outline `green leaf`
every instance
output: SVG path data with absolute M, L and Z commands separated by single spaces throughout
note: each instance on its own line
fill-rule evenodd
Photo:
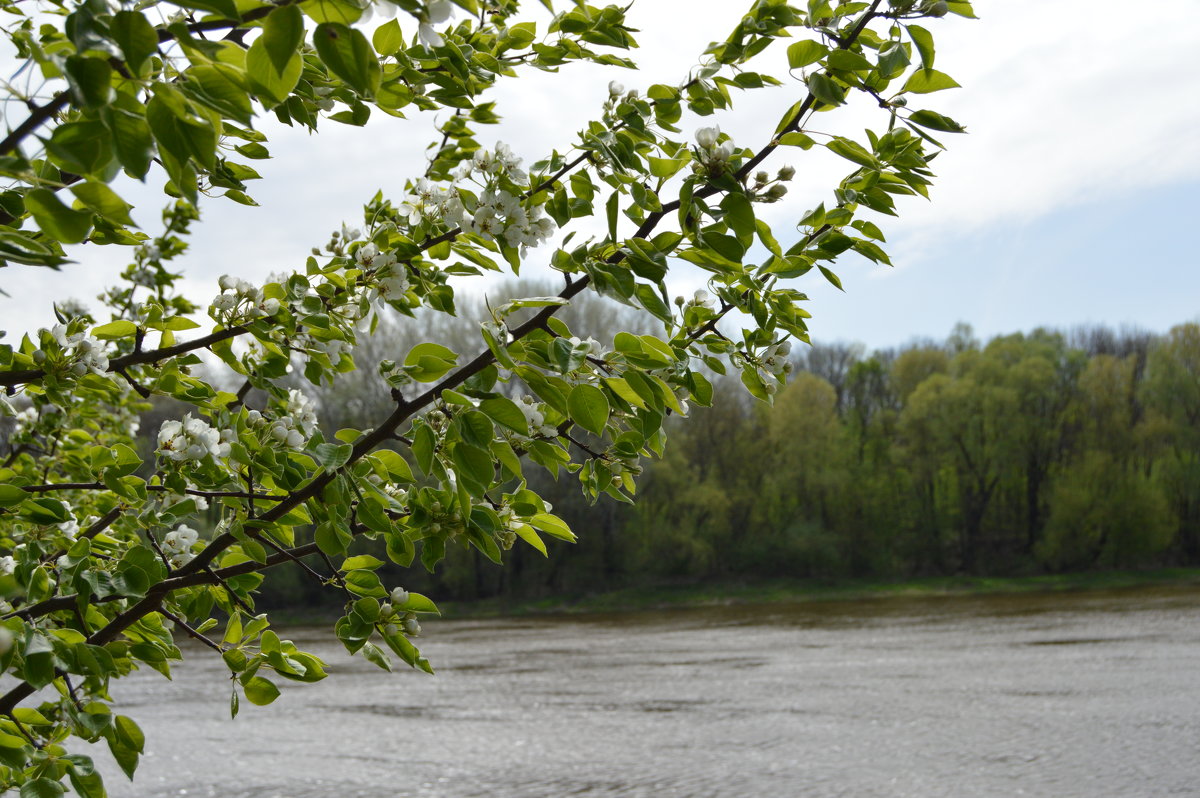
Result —
M 415 481 L 412 471 L 407 461 L 400 454 L 391 450 L 383 449 L 373 453 L 371 457 L 381 465 L 385 470 L 389 479 L 394 482 L 410 483 Z
M 822 265 L 818 264 L 818 267 L 822 273 L 830 283 L 840 290 L 844 291 L 840 278 L 831 270 Z
M 192 8 L 213 13 L 227 19 L 234 20 L 240 19 L 235 0 L 172 0 L 178 5 L 188 8 Z
M 346 464 L 353 450 L 353 446 L 349 444 L 341 444 L 323 443 L 316 446 L 313 451 L 314 458 L 325 470 L 334 470 Z
M 826 104 L 836 106 L 843 104 L 845 92 L 843 88 L 827 75 L 818 72 L 808 76 L 807 85 L 814 98 Z
M 97 326 L 91 329 L 91 334 L 98 338 L 106 340 L 113 340 L 134 335 L 137 331 L 137 326 L 134 322 L 127 320 L 116 320 L 105 324 Z
M 779 138 L 780 144 L 799 147 L 804 150 L 810 149 L 815 143 L 813 139 L 807 135 L 798 131 L 792 131 L 785 134 Z
M 436 440 L 433 430 L 428 425 L 422 425 L 416 429 L 413 435 L 412 451 L 419 467 L 424 474 L 428 476 L 432 474 L 432 467 L 434 459 Z
M 89 108 L 97 108 L 108 104 L 111 95 L 112 69 L 104 59 L 73 55 L 66 58 L 65 71 L 73 93 L 80 104 Z
M 379 88 L 382 72 L 376 53 L 362 32 L 338 23 L 325 23 L 318 26 L 312 38 L 318 53 L 328 68 L 361 95 L 372 97 Z
M 109 31 L 111 36 L 121 50 L 127 67 L 134 74 L 141 75 L 148 59 L 157 51 L 159 43 L 157 33 L 153 25 L 139 12 L 126 10 L 117 12 L 109 23 Z
M 145 740 L 144 735 L 137 723 L 127 716 L 116 715 L 114 719 L 114 724 L 113 728 L 118 739 L 121 743 L 137 753 L 143 753 Z
M 440 611 L 434 602 L 426 596 L 420 593 L 410 592 L 407 601 L 396 608 L 405 611 L 441 614 Z
M 71 186 L 72 193 L 89 208 L 109 220 L 125 225 L 135 225 L 129 213 L 132 206 L 127 203 L 114 191 L 108 185 L 99 182 L 89 181 Z
M 909 115 L 908 121 L 923 127 L 945 132 L 962 133 L 967 131 L 964 127 L 952 119 L 933 111 L 927 110 L 918 110 Z
M 480 402 L 479 409 L 495 422 L 522 435 L 528 435 L 529 431 L 527 419 L 516 403 L 506 397 L 499 396 L 486 399 Z
M 331 556 L 340 555 L 346 551 L 352 539 L 349 533 L 336 524 L 327 522 L 318 525 L 314 534 L 314 541 L 322 552 Z
M 356 555 L 345 560 L 342 565 L 340 570 L 345 571 L 358 570 L 362 569 L 371 570 L 377 569 L 384 564 L 382 561 L 370 555 Z
M 111 106 L 101 110 L 101 114 L 105 127 L 112 133 L 113 149 L 120 164 L 135 178 L 142 179 L 148 171 L 151 163 L 153 140 L 149 126 L 142 115 Z
M 386 671 L 392 671 L 391 662 L 385 653 L 378 646 L 366 641 L 360 650 L 362 654 L 369 662 Z
M 20 791 L 20 798 L 57 798 L 65 793 L 65 788 L 60 782 L 45 778 L 39 778 L 22 784 Z
M 277 65 L 273 57 L 273 52 L 276 56 L 284 50 L 284 44 L 293 31 L 292 23 L 286 15 L 276 23 L 280 29 L 268 49 L 266 32 L 252 43 L 246 55 L 246 70 L 252 89 L 265 106 L 272 107 L 284 102 L 297 84 L 303 70 L 302 60 L 298 52 L 294 52 L 286 62 Z M 266 23 L 271 26 L 271 18 L 284 9 L 274 10 L 267 18 Z
M 174 89 L 158 83 L 155 96 L 146 105 L 146 118 L 152 132 L 160 147 L 184 165 L 189 158 L 210 169 L 215 167 L 217 135 L 211 124 L 198 118 L 191 118 L 186 111 L 186 100 Z
M 860 71 L 866 71 L 872 69 L 873 65 L 863 55 L 848 50 L 838 49 L 831 53 L 827 62 L 830 69 L 834 70 L 851 72 Z
M 32 215 L 40 228 L 49 236 L 63 243 L 78 243 L 83 241 L 91 230 L 93 214 L 89 211 L 79 211 L 68 208 L 51 190 L 40 188 L 29 190 L 25 197 L 25 206 Z
M 514 529 L 516 534 L 544 556 L 548 558 L 548 551 L 544 542 L 532 527 L 526 524 L 519 524 Z
M 860 165 L 875 169 L 879 168 L 879 164 L 876 158 L 857 143 L 849 139 L 839 137 L 833 139 L 826 145 L 829 150 L 844 158 Z
M 362 16 L 362 7 L 356 3 L 345 0 L 306 0 L 299 5 L 305 14 L 319 23 L 339 23 L 347 25 L 357 21 Z
M 261 39 L 269 61 L 279 74 L 285 73 L 303 43 L 305 34 L 303 15 L 300 9 L 293 4 L 275 8 L 264 20 Z
M 614 242 L 617 241 L 617 226 L 619 206 L 619 193 L 615 191 L 610 196 L 606 203 L 606 213 L 608 228 L 609 240 Z
M 410 373 L 418 382 L 431 382 L 439 379 L 456 366 L 457 354 L 446 347 L 432 343 L 423 343 L 412 348 L 405 359 L 405 366 L 410 367 Z
M 797 69 L 818 61 L 829 53 L 829 48 L 814 40 L 801 40 L 790 45 L 787 49 L 787 56 L 790 69 Z
M 264 677 L 254 676 L 247 681 L 244 685 L 245 697 L 252 703 L 258 706 L 266 706 L 275 701 L 280 696 L 280 690 L 274 683 Z
M 571 419 L 577 424 L 587 430 L 599 436 L 603 434 L 606 425 L 610 414 L 610 406 L 607 397 L 602 390 L 594 386 L 586 384 L 575 385 L 568 397 L 568 408 Z
M 19 487 L 7 484 L 0 484 L 0 508 L 9 508 L 21 504 L 31 495 Z
M 909 24 L 907 30 L 919 53 L 924 69 L 932 69 L 934 65 L 935 51 L 933 38 L 929 31 L 915 24 Z
M 653 176 L 661 178 L 668 178 L 674 175 L 686 164 L 688 159 L 684 158 L 659 158 L 651 156 L 648 160 L 650 172 Z
M 473 492 L 480 492 L 490 486 L 494 476 L 494 467 L 492 458 L 489 452 L 479 447 L 460 442 L 453 447 L 452 458 L 456 470 L 461 478 L 475 483 L 479 490 Z
M 577 538 L 566 523 L 560 518 L 550 513 L 538 513 L 530 518 L 530 523 L 537 528 L 554 537 L 570 542 L 575 542 Z
M 239 83 L 240 77 L 237 71 L 227 65 L 198 65 L 186 72 L 187 81 L 182 85 L 194 99 L 227 117 L 249 126 L 252 122 L 253 110 L 249 97 Z
M 397 19 L 391 19 L 376 29 L 372 37 L 372 43 L 376 51 L 382 56 L 392 56 L 401 49 L 405 43 L 404 37 Z
M 961 86 L 955 80 L 945 73 L 932 69 L 922 69 L 914 72 L 903 87 L 903 91 L 917 94 L 934 92 L 946 89 L 955 88 Z

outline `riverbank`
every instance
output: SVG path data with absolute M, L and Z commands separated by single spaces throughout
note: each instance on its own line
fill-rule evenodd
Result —
M 438 602 L 446 618 L 469 618 L 610 612 L 740 604 L 802 603 L 897 597 L 917 597 L 1072 592 L 1169 585 L 1200 586 L 1200 569 L 1161 569 L 1149 571 L 1120 571 L 1020 577 L 936 577 L 898 581 L 841 580 L 837 581 L 773 581 L 754 584 L 738 583 L 712 583 L 635 588 L 571 597 L 554 597 L 536 600 L 509 600 L 493 599 L 471 602 Z

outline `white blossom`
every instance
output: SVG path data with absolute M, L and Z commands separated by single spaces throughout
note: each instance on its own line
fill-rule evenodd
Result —
M 10 555 L 0 556 L 0 576 L 10 575 L 14 573 L 17 564 L 15 558 Z
M 99 375 L 107 372 L 109 360 L 100 341 L 82 331 L 68 335 L 66 325 L 56 324 L 48 331 L 72 360 L 71 371 L 77 376 L 82 376 L 90 371 Z
M 695 134 L 695 138 L 698 145 L 705 150 L 710 150 L 714 148 L 718 141 L 720 134 L 719 126 L 703 127 L 698 129 Z
M 403 605 L 408 602 L 410 595 L 408 591 L 401 587 L 396 587 L 391 592 L 389 597 L 392 604 L 397 605 Z
M 420 22 L 418 30 L 418 37 L 421 43 L 428 49 L 441 47 L 444 43 L 444 38 L 432 26 L 443 23 L 449 20 L 454 12 L 454 8 L 449 0 L 432 0 L 427 5 L 425 13 Z
M 171 567 L 176 568 L 182 567 L 194 557 L 191 551 L 192 547 L 199 540 L 199 533 L 188 525 L 181 525 L 164 536 L 161 544 L 163 551 L 168 557 Z
M 16 413 L 14 420 L 15 424 L 13 431 L 13 435 L 18 435 L 35 425 L 38 420 L 38 413 L 36 408 L 32 407 L 28 407 Z
M 544 415 L 532 396 L 526 395 L 516 404 L 525 416 L 532 437 L 557 437 L 558 429 L 552 425 L 545 424 Z
M 174 461 L 199 461 L 210 455 L 217 459 L 222 459 L 229 456 L 231 449 L 230 443 L 222 441 L 222 433 L 200 418 L 193 418 L 189 412 L 182 421 L 168 420 L 162 423 L 158 436 L 159 449 L 167 459 Z
M 700 163 L 707 166 L 719 165 L 726 163 L 733 157 L 734 147 L 732 140 L 727 138 L 723 143 L 719 141 L 721 135 L 719 126 L 698 128 L 695 135 L 696 141 L 700 149 L 699 158 Z

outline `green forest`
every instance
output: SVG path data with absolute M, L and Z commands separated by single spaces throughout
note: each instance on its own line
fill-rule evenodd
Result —
M 946 575 L 1009 576 L 1200 564 L 1200 325 L 1186 322 L 1164 335 L 1095 326 L 1064 331 L 1043 329 L 980 341 L 962 324 L 941 341 L 919 341 L 871 353 L 854 344 L 797 344 L 789 352 L 791 375 L 770 406 L 749 396 L 737 377 L 714 374 L 711 407 L 691 407 L 688 420 L 670 418 L 664 458 L 643 458 L 635 505 L 604 498 L 589 506 L 574 475 L 527 464 L 524 475 L 580 536 L 576 545 L 551 540 L 546 558 L 525 545 L 508 552 L 509 566 L 500 569 L 473 549 L 452 547 L 439 574 L 388 564 L 385 579 L 453 601 L 563 597 L 634 587 L 768 580 L 897 579 Z M 400 356 L 417 341 L 432 335 L 465 352 L 476 346 L 484 301 L 460 306 L 457 318 L 388 319 L 367 343 L 365 363 Z M 379 375 L 361 370 L 315 393 L 326 432 L 364 424 L 392 401 Z M 577 333 L 611 346 L 610 330 L 651 331 L 638 313 L 598 297 L 574 304 L 564 318 Z M 297 569 L 292 576 L 267 583 L 265 606 L 304 607 L 337 600 Z M 142 433 L 151 434 L 175 409 L 163 403 L 142 414 Z M 512 284 L 490 299 L 525 290 Z

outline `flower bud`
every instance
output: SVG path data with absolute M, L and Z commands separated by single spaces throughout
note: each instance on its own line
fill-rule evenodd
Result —
M 236 278 L 227 274 L 220 277 L 218 282 L 219 286 L 223 291 L 231 289 L 235 287 L 237 283 Z
M 755 175 L 755 182 L 760 185 L 766 184 L 769 179 L 768 172 L 759 170 Z
M 625 87 L 619 82 L 614 80 L 609 83 L 608 90 L 611 97 L 615 98 L 625 93 Z
M 395 587 L 390 594 L 391 603 L 395 605 L 403 605 L 407 603 L 409 599 L 409 592 L 401 587 Z
M 787 187 L 777 183 L 769 187 L 766 196 L 770 201 L 777 201 L 787 194 Z
M 380 615 L 384 617 L 392 615 L 394 611 L 394 608 L 392 604 L 388 602 L 383 602 L 380 606 Z
M 782 181 L 789 181 L 795 176 L 795 169 L 790 165 L 779 168 L 777 175 L 777 178 Z

